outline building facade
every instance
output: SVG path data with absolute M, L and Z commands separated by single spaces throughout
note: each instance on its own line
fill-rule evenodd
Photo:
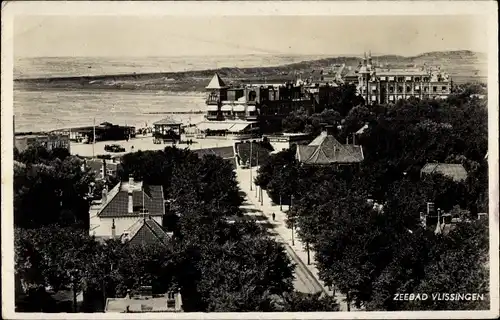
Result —
M 254 131 L 265 132 L 272 132 L 281 127 L 281 120 L 293 112 L 303 108 L 309 113 L 320 111 L 321 106 L 326 104 L 330 97 L 329 93 L 335 86 L 323 83 L 313 83 L 311 79 L 305 81 L 299 80 L 295 83 L 288 82 L 281 84 L 247 84 L 235 87 L 226 85 L 219 75 L 216 73 L 206 88 L 208 92 L 206 102 L 207 112 L 205 116 L 206 121 L 196 125 L 204 131 L 233 133 L 240 134 Z
M 124 234 L 129 234 L 138 220 L 147 218 L 155 220 L 158 225 L 163 225 L 163 220 L 165 213 L 165 204 L 162 186 L 147 185 L 142 182 L 137 182 L 131 177 L 128 182 L 120 182 L 111 191 L 103 190 L 102 199 L 93 202 L 89 212 L 90 224 L 90 228 L 89 232 L 91 236 L 104 239 L 115 238 L 121 238 Z
M 39 145 L 44 146 L 47 150 L 51 150 L 57 148 L 62 148 L 66 149 L 70 152 L 70 139 L 69 135 L 57 134 L 31 134 L 33 133 L 26 134 L 20 133 L 16 133 L 14 141 L 15 145 L 19 152 L 23 152 L 30 146 Z
M 446 99 L 451 92 L 452 86 L 452 80 L 450 76 L 436 67 L 431 68 L 427 67 L 415 68 L 385 68 L 374 65 L 371 54 L 367 57 L 365 56 L 360 65 L 355 72 L 357 75 L 357 86 L 358 92 L 365 100 L 367 104 L 378 104 L 394 103 L 399 100 L 413 97 L 423 99 Z

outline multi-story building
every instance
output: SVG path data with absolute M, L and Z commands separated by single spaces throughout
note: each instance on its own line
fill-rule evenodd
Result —
M 436 99 L 446 99 L 451 92 L 452 81 L 449 75 L 438 68 L 430 68 L 426 67 L 418 68 L 385 68 L 374 65 L 370 54 L 368 58 L 364 57 L 361 64 L 356 71 L 358 77 L 357 86 L 359 94 L 363 97 L 368 104 L 381 103 L 393 103 L 401 99 L 407 99 L 411 97 Z
M 209 93 L 206 101 L 207 109 L 206 120 L 196 126 L 203 131 L 208 131 L 214 134 L 222 132 L 240 134 L 258 128 L 262 132 L 268 132 L 281 126 L 281 120 L 292 112 L 302 108 L 312 113 L 321 107 L 329 97 L 328 93 L 332 87 L 328 85 L 313 84 L 309 81 L 303 81 L 299 80 L 295 83 L 273 84 L 248 84 L 236 87 L 227 86 L 217 73 L 216 73 L 206 88 Z
M 57 148 L 64 148 L 70 151 L 70 140 L 69 135 L 58 134 L 32 133 L 16 133 L 15 136 L 14 143 L 19 152 L 23 152 L 25 150 L 30 146 L 35 145 L 39 145 L 44 146 L 47 150 L 51 150 Z

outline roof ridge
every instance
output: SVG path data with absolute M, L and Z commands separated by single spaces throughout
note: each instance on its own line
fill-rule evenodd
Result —
M 146 219 L 144 219 L 144 223 L 157 239 L 160 240 L 161 243 L 166 246 L 166 243 L 163 242 L 163 239 L 158 236 L 158 235 L 148 223 L 146 223 Z M 158 225 L 162 231 L 164 231 L 163 228 L 153 219 L 149 219 L 149 221 L 154 221 L 152 222 L 157 224 L 158 224 Z
M 107 195 L 107 202 L 99 208 L 99 209 L 96 215 L 97 216 L 99 217 L 100 215 L 104 210 L 113 200 L 119 193 L 121 189 L 122 182 L 120 181 L 117 185 L 110 190 Z

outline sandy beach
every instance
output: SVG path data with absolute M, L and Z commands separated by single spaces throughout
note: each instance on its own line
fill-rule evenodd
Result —
M 71 154 L 85 157 L 89 157 L 101 155 L 121 156 L 121 155 L 132 152 L 151 150 L 163 150 L 165 147 L 174 145 L 171 143 L 167 143 L 157 144 L 153 143 L 153 137 L 150 135 L 146 136 L 141 136 L 127 141 L 123 140 L 117 141 L 104 141 L 96 142 L 94 146 L 91 144 L 71 142 Z M 176 144 L 176 147 L 181 148 L 188 148 L 193 150 L 200 149 L 231 146 L 234 144 L 234 140 L 224 139 L 198 139 L 190 137 L 186 137 L 182 136 L 182 140 L 193 140 L 193 145 L 188 145 L 185 143 Z M 108 152 L 104 150 L 105 145 L 111 145 L 116 144 L 125 148 L 125 152 L 118 153 L 116 152 Z

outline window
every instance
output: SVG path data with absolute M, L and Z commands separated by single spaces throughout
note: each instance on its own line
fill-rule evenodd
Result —
M 403 86 L 398 86 L 398 93 L 402 93 L 403 91 Z
M 423 80 L 424 82 L 428 82 L 429 80 L 429 78 L 428 77 L 424 77 Z
M 415 82 L 420 82 L 420 77 L 415 77 Z
M 376 91 L 377 87 L 376 89 L 376 86 L 372 86 L 372 91 Z
M 394 100 L 394 96 L 389 96 L 389 101 L 393 101 Z
M 389 92 L 392 93 L 394 93 L 394 86 L 390 86 L 389 88 Z
M 249 93 L 248 100 L 251 101 L 255 101 L 256 97 L 256 92 L 254 91 L 250 91 Z
M 411 87 L 409 86 L 406 87 L 406 92 L 410 92 L 411 91 Z
M 398 80 L 396 81 L 400 82 L 404 82 L 404 77 L 398 77 Z
M 428 92 L 428 87 L 424 87 L 424 92 Z
M 374 94 L 372 97 L 371 95 L 371 100 L 374 101 L 376 101 L 376 97 Z
M 433 86 L 433 92 L 437 92 L 437 86 Z
M 442 89 L 442 91 L 447 91 L 447 87 L 445 86 L 443 86 Z
M 419 91 L 420 89 L 421 88 L 417 85 L 416 87 L 415 85 L 415 91 Z

